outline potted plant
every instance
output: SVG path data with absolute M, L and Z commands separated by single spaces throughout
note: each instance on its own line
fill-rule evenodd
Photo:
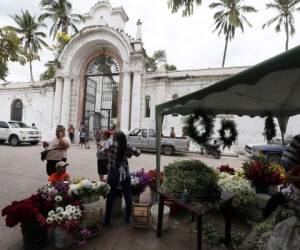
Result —
M 243 168 L 245 173 L 245 177 L 252 182 L 252 183 L 255 188 L 257 193 L 268 193 L 269 186 L 272 185 L 279 185 L 283 183 L 285 179 L 285 173 L 283 167 L 277 164 L 273 163 L 267 161 L 264 156 L 260 156 L 258 159 L 250 161 L 251 162 L 246 162 L 243 164 Z
M 145 172 L 143 168 L 142 170 L 131 173 L 131 189 L 132 199 L 134 202 L 138 202 L 140 197 L 140 194 L 144 192 L 146 187 L 149 183 L 149 177 Z
M 13 201 L 10 205 L 5 207 L 2 211 L 2 216 L 5 216 L 6 225 L 9 227 L 13 227 L 20 224 L 22 232 L 24 249 L 27 250 L 31 250 L 40 249 L 47 244 L 47 232 L 45 215 L 47 211 L 45 209 L 45 204 L 46 202 L 40 194 L 35 194 L 29 198 L 19 201 Z

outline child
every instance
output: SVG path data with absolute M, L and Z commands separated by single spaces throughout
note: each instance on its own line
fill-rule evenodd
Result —
M 70 181 L 70 177 L 68 173 L 66 171 L 66 166 L 70 165 L 69 164 L 63 161 L 61 161 L 56 164 L 56 173 L 54 173 L 48 178 L 48 182 L 51 182 L 53 184 L 57 182 L 58 181 Z

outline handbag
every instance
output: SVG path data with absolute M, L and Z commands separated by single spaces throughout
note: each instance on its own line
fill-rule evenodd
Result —
M 41 161 L 42 161 L 46 160 L 47 156 L 47 155 L 49 151 L 46 147 L 40 154 L 41 154 Z
M 60 150 L 58 149 L 57 149 L 53 148 L 55 149 L 50 149 L 50 150 L 47 148 L 46 148 L 40 153 L 41 155 L 41 161 L 42 161 L 46 160 L 47 156 L 47 154 L 51 151 L 56 150 Z

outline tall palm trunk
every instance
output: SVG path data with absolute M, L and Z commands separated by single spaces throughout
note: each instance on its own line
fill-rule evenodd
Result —
M 30 73 L 31 81 L 33 84 L 34 80 L 33 76 L 32 61 L 32 50 L 30 45 L 29 47 L 29 59 Z
M 229 37 L 227 32 L 227 34 L 225 40 L 225 45 L 223 57 L 222 64 L 222 69 L 224 67 L 225 63 L 226 56 L 227 52 L 228 40 Z
M 29 60 L 30 72 L 31 81 L 33 84 L 34 80 L 33 75 L 32 64 L 32 60 L 31 59 Z
M 288 50 L 289 40 L 289 31 L 288 22 L 288 18 L 286 15 L 285 20 L 285 25 L 286 39 L 286 47 L 285 45 L 286 52 Z

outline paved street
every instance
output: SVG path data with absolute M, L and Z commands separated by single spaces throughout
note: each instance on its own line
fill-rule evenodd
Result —
M 14 200 L 22 199 L 31 195 L 39 187 L 47 182 L 47 178 L 45 170 L 45 162 L 41 162 L 39 153 L 42 149 L 40 145 L 36 146 L 26 146 L 12 147 L 8 145 L 0 145 L 0 206 L 1 210 L 5 206 Z M 96 166 L 95 145 L 91 145 L 91 149 L 80 149 L 78 145 L 73 145 L 69 151 L 68 158 L 70 165 L 68 171 L 72 177 L 80 176 L 90 178 L 94 180 L 98 180 Z M 222 164 L 228 164 L 233 167 L 240 167 L 243 161 L 243 157 L 236 158 L 234 157 L 222 157 L 218 160 L 197 154 L 178 154 L 175 156 L 168 157 L 162 156 L 162 166 L 167 164 L 176 160 L 189 159 L 199 159 L 211 166 L 216 167 Z M 1 216 L 0 229 L 0 249 L 21 249 L 21 235 L 19 226 L 11 229 L 5 226 L 3 218 Z M 130 159 L 130 166 L 131 170 L 135 170 L 143 168 L 146 170 L 155 169 L 155 153 L 144 153 L 138 158 L 134 158 Z M 99 249 L 97 248 L 87 248 L 84 249 Z M 117 247 L 111 249 L 123 249 Z

